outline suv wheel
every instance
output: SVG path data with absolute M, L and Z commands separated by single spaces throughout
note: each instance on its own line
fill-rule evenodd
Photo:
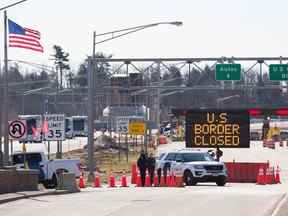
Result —
M 190 172 L 192 171 L 185 171 L 184 174 L 184 178 L 183 176 L 185 184 L 189 186 L 194 186 L 198 183 L 197 182 L 194 178 L 192 173 Z
M 57 178 L 56 174 L 53 174 L 52 180 L 51 183 L 51 187 L 56 188 L 57 186 Z
M 216 182 L 217 186 L 225 186 L 226 182 L 226 177 L 219 177 L 219 178 Z
M 54 173 L 51 180 L 45 181 L 43 184 L 46 189 L 52 189 L 56 188 L 57 184 L 57 178 L 55 173 Z

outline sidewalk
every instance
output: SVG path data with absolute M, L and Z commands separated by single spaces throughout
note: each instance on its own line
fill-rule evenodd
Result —
M 52 189 L 54 190 L 36 191 L 23 191 L 14 193 L 10 193 L 0 194 L 0 204 L 1 204 L 18 200 L 23 199 L 31 198 L 36 197 L 50 195 L 56 195 L 67 194 L 71 192 L 64 190 L 56 190 Z

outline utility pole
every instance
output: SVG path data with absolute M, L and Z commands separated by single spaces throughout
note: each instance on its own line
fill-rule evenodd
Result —
M 147 156 L 148 154 L 148 139 L 147 135 L 148 129 L 148 124 L 150 116 L 149 114 L 150 110 L 149 108 L 148 110 L 148 106 L 150 105 L 149 101 L 150 93 L 150 87 L 149 89 L 148 87 L 146 96 L 145 117 L 145 122 L 146 124 L 144 138 L 144 151 Z M 149 86 L 150 84 L 150 83 L 148 79 L 147 80 Z
M 94 123 L 93 106 L 94 86 L 95 79 L 94 76 L 96 77 L 94 73 L 95 73 L 95 67 L 98 67 L 95 63 L 96 51 L 96 31 L 94 31 L 93 34 L 93 47 L 92 58 L 88 56 L 88 72 L 87 76 L 88 92 L 88 106 L 87 104 L 88 112 L 88 137 L 87 141 L 88 149 L 88 171 L 89 169 L 88 180 L 90 182 L 94 182 L 95 177 L 94 173 L 94 169 L 96 165 L 95 161 L 94 160 L 94 128 L 93 121 Z
M 95 177 L 94 174 L 94 169 L 95 165 L 94 160 L 94 134 L 93 119 L 94 121 L 93 114 L 93 85 L 93 76 L 94 78 L 93 69 L 95 59 L 90 57 L 88 57 L 88 75 L 87 73 L 88 79 L 87 78 L 88 84 L 88 128 L 90 128 L 90 130 L 88 130 L 88 144 L 87 142 L 88 148 L 88 168 L 89 172 L 88 179 L 89 182 L 93 182 Z
M 3 112 L 4 132 L 4 158 L 3 156 L 4 161 L 4 165 L 8 165 L 9 163 L 9 146 L 8 127 L 8 106 L 9 102 L 8 91 L 8 57 L 7 38 L 7 14 L 5 9 L 4 14 L 4 83 L 5 81 L 4 90 L 4 95 L 3 108 Z
M 160 89 L 158 88 L 156 89 L 157 93 L 156 108 L 156 119 L 157 127 L 159 130 L 160 126 L 160 113 L 161 115 L 160 106 Z M 157 65 L 157 74 L 158 72 L 157 78 L 160 86 L 161 75 L 161 71 L 160 62 L 158 62 Z
M 2 142 L 2 135 L 3 137 L 2 131 L 2 127 L 3 123 L 2 118 L 3 114 L 2 110 L 3 112 L 2 106 L 3 106 L 1 103 L 0 108 L 0 168 L 4 167 L 3 166 L 3 158 L 2 145 L 3 147 Z M 1 97 L 4 95 L 0 94 Z
M 3 130 L 2 125 L 3 127 L 3 123 L 2 119 L 3 121 L 2 115 L 3 117 L 3 104 L 0 104 L 0 168 L 4 167 L 3 166 L 3 152 L 2 148 L 3 146 L 2 139 L 3 135 L 2 130 Z M 2 78 L 0 81 L 1 86 L 0 89 L 1 90 L 0 93 L 0 97 L 3 98 L 2 89 Z M 0 62 L 0 78 L 2 74 L 2 69 L 1 60 Z
M 59 77 L 58 72 L 59 72 L 58 70 L 59 68 L 56 64 L 56 75 L 57 79 L 56 86 L 57 84 L 56 90 L 55 101 L 56 113 L 59 113 L 59 108 L 58 104 L 59 96 L 59 87 L 60 89 L 63 87 L 59 86 Z M 62 148 L 61 144 L 62 145 L 61 141 L 57 141 L 57 148 L 56 157 L 57 159 L 61 159 L 62 157 Z M 61 81 L 61 76 L 60 79 Z M 61 82 L 60 84 L 62 85 Z

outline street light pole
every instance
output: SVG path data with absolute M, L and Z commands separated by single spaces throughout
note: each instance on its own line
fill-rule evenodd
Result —
M 111 35 L 111 37 L 107 39 L 102 40 L 97 42 L 95 42 L 93 46 L 97 45 L 98 44 L 102 43 L 118 38 L 135 32 L 140 31 L 144 29 L 161 25 L 172 25 L 179 26 L 183 25 L 183 23 L 179 21 L 175 21 L 171 22 L 161 22 L 144 25 L 127 28 L 119 30 L 107 32 L 106 33 L 96 34 L 94 31 L 94 38 L 101 36 L 110 35 Z M 115 34 L 118 34 L 119 32 L 120 34 L 115 36 Z M 93 49 L 95 49 L 94 47 Z M 122 33 L 123 32 L 125 33 Z
M 93 34 L 93 47 L 92 58 L 88 57 L 88 72 L 87 76 L 88 88 L 88 135 L 88 171 L 89 169 L 88 180 L 89 182 L 93 182 L 95 177 L 94 172 L 94 168 L 96 164 L 94 161 L 94 127 L 93 122 L 94 120 L 93 105 L 94 85 L 94 76 L 96 77 L 94 73 L 95 73 L 95 66 L 94 61 L 96 54 L 95 43 L 96 45 L 96 31 L 94 31 Z
M 98 34 L 96 34 L 95 30 L 93 33 L 93 53 L 92 58 L 88 56 L 88 76 L 87 74 L 88 82 L 88 137 L 87 141 L 88 149 L 88 157 L 89 181 L 94 181 L 94 169 L 95 165 L 93 156 L 94 154 L 94 133 L 93 120 L 94 122 L 93 113 L 93 108 L 94 80 L 94 74 L 95 64 L 96 58 L 95 59 L 96 52 L 95 54 L 96 50 L 95 46 L 102 43 L 121 37 L 135 32 L 143 30 L 147 28 L 154 27 L 160 25 L 167 25 L 165 24 L 171 25 L 180 26 L 184 23 L 178 21 L 174 21 L 172 22 L 161 22 L 144 25 L 132 27 L 104 33 Z M 107 35 L 111 35 L 111 37 L 107 39 L 101 40 L 97 42 L 96 41 L 96 37 L 104 36 Z
M 156 89 L 157 93 L 156 108 L 156 121 L 158 129 L 160 128 L 160 122 L 161 118 L 160 117 L 161 113 L 160 106 L 160 89 L 158 88 Z M 157 78 L 160 86 L 161 74 L 161 67 L 160 62 L 158 62 L 157 69 L 157 74 L 158 72 Z
M 11 7 L 15 6 L 24 2 L 29 1 L 27 0 L 22 0 L 17 2 L 16 2 L 12 4 L 5 6 L 1 8 L 0 7 L 0 11 L 5 10 Z
M 93 120 L 94 122 L 93 113 L 93 93 L 94 95 L 93 88 L 93 65 L 93 59 L 90 57 L 88 57 L 88 83 L 88 143 L 87 147 L 88 153 L 88 168 L 89 172 L 88 177 L 88 181 L 93 182 L 95 177 L 94 174 L 94 165 L 95 167 L 94 160 L 94 133 Z

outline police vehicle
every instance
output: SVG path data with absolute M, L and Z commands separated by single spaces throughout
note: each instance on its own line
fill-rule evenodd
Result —
M 219 186 L 223 186 L 226 184 L 228 175 L 227 170 L 224 163 L 222 162 L 215 161 L 213 157 L 209 153 L 198 150 L 183 149 L 176 151 L 172 151 L 160 154 L 159 158 L 156 161 L 156 170 L 166 176 L 168 171 L 172 172 L 176 176 L 182 176 L 183 180 L 186 185 L 195 185 L 199 182 L 215 182 Z

